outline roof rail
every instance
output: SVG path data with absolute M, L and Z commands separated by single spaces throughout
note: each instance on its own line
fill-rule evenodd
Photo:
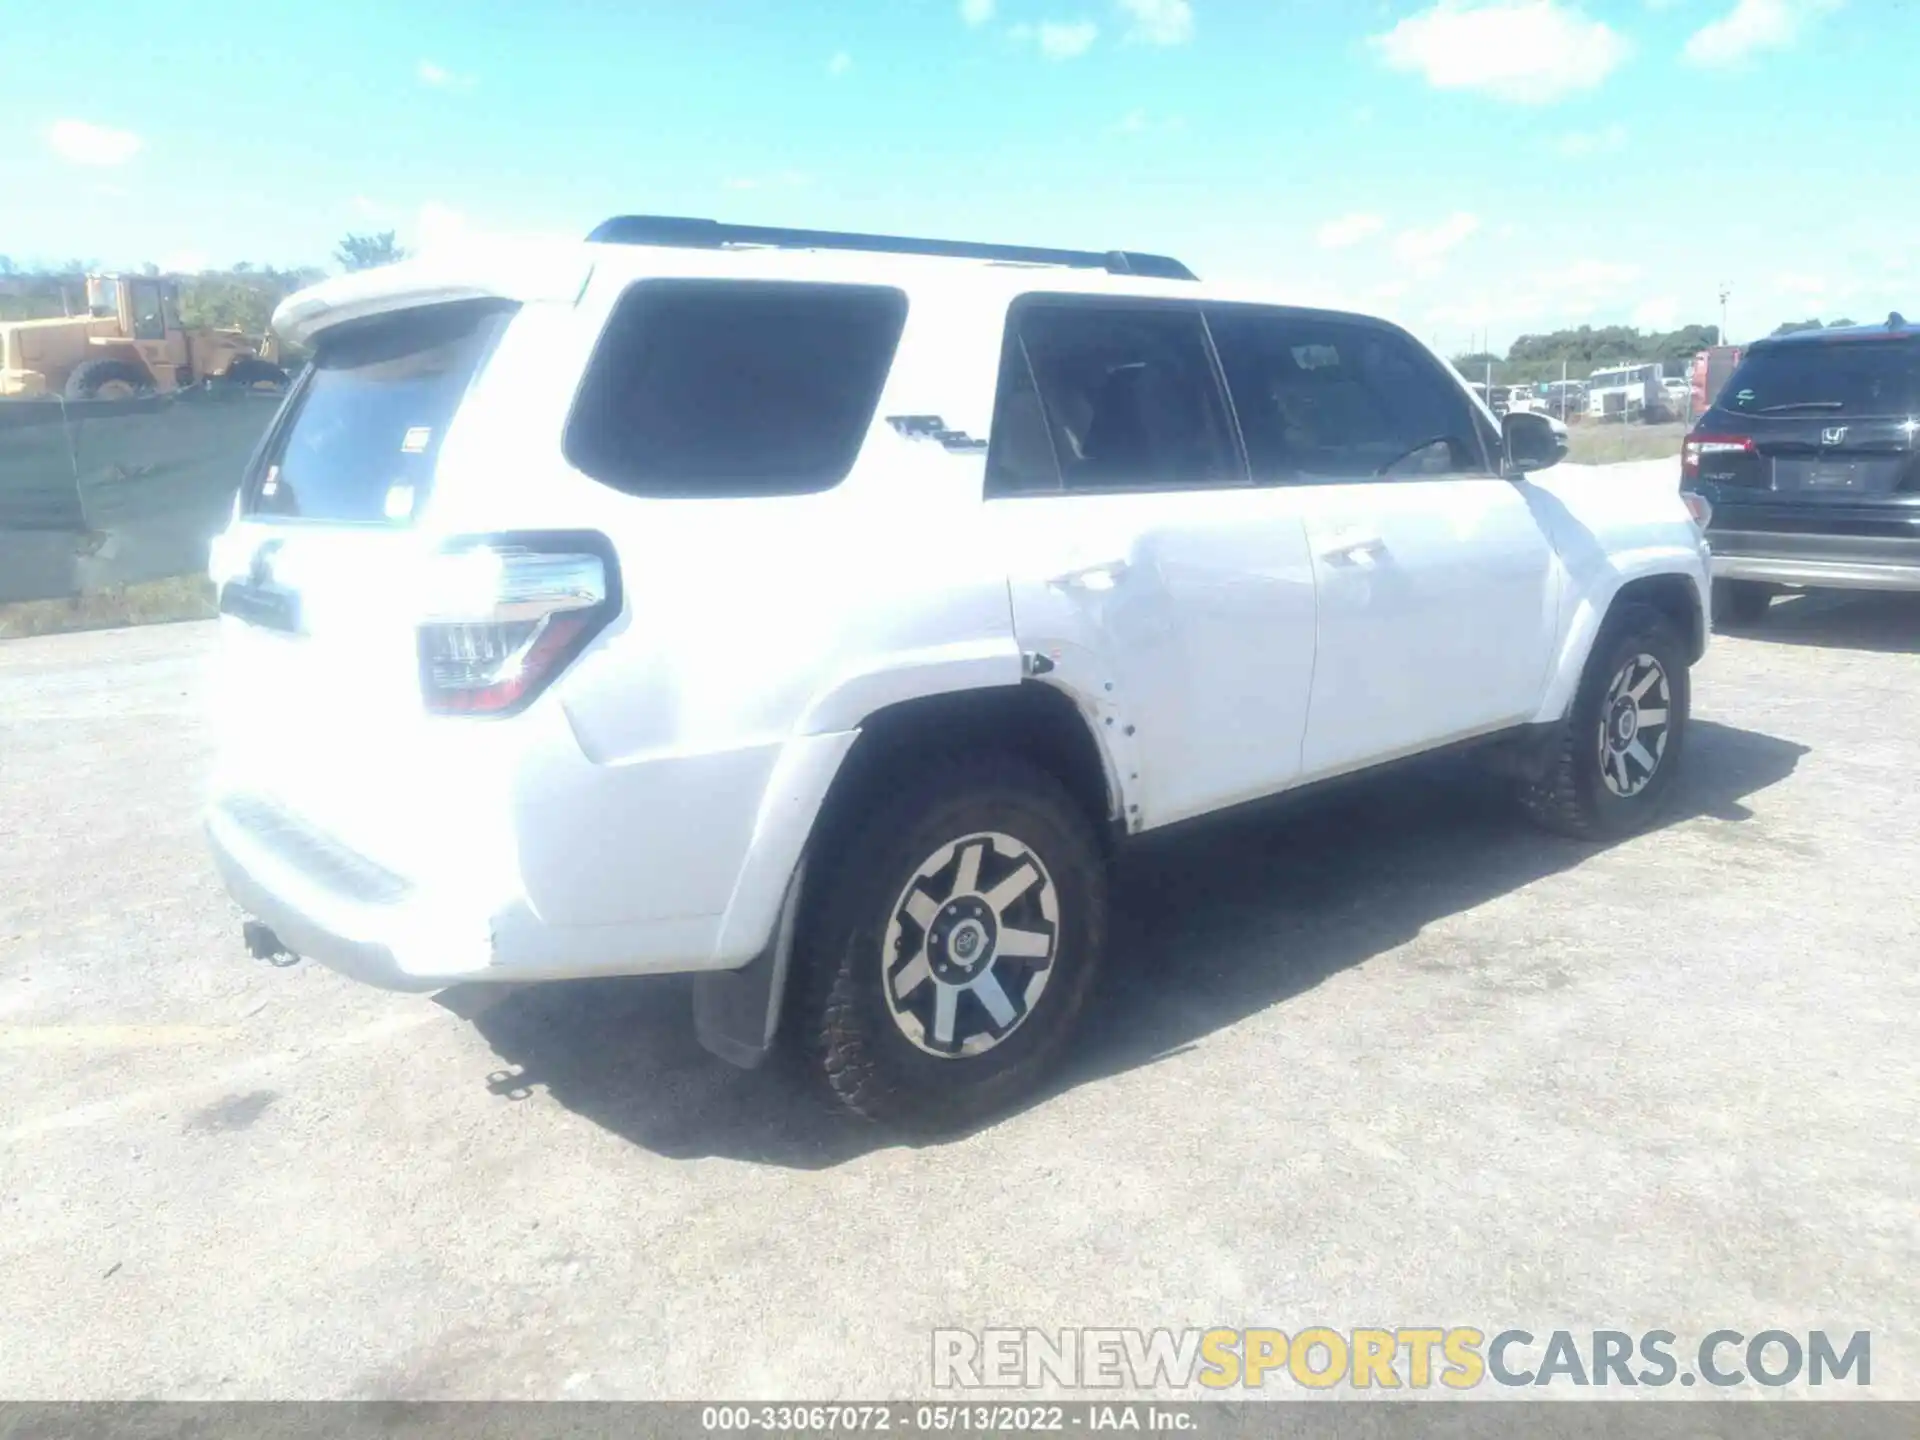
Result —
M 1094 252 L 911 237 L 725 224 L 709 219 L 667 216 L 632 215 L 614 217 L 597 226 L 587 237 L 592 242 L 712 249 L 730 246 L 752 246 L 792 249 L 823 249 L 962 258 L 1107 270 L 1111 273 L 1156 278 L 1192 280 L 1197 278 L 1189 268 L 1172 257 L 1129 251 Z

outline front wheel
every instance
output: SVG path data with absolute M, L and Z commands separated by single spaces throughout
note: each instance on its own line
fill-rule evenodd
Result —
M 152 378 L 143 368 L 128 361 L 108 358 L 86 360 L 76 366 L 67 379 L 64 394 L 70 400 L 109 400 L 134 398 L 152 391 Z
M 795 1023 L 808 1068 L 837 1101 L 868 1119 L 926 1129 L 951 1130 L 984 1120 L 1029 1093 L 1065 1051 L 1087 1002 L 1099 966 L 1106 928 L 1106 872 L 1092 822 L 1053 775 L 1017 757 L 992 755 L 926 766 L 923 780 L 897 791 L 826 860 L 832 868 L 798 938 Z
M 1655 610 L 1632 605 L 1608 621 L 1594 647 L 1573 702 L 1562 724 L 1548 773 L 1522 788 L 1522 802 L 1536 821 L 1552 831 L 1580 839 L 1614 839 L 1653 824 L 1669 802 L 1682 757 L 1690 713 L 1690 681 L 1687 650 L 1674 625 Z

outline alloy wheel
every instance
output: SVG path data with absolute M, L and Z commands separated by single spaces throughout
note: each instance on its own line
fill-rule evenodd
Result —
M 919 1050 L 944 1059 L 979 1056 L 1007 1039 L 1025 1021 L 1047 986 L 1059 938 L 1059 898 L 1054 881 L 1036 852 L 1016 838 L 998 832 L 970 834 L 940 847 L 917 868 L 899 896 L 884 936 L 881 978 L 889 1012 L 902 1035 Z
M 1599 724 L 1598 748 L 1601 776 L 1606 788 L 1617 797 L 1630 798 L 1644 791 L 1659 769 L 1668 742 L 1671 693 L 1667 673 L 1655 657 L 1642 651 L 1626 661 L 1616 673 L 1608 688 Z

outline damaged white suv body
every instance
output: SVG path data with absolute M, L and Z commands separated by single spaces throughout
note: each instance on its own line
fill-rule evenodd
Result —
M 255 456 L 212 560 L 225 634 L 210 844 L 257 949 L 295 952 L 391 988 L 697 971 L 694 1020 L 707 1047 L 741 1065 L 789 1048 L 844 1102 L 869 1117 L 958 1125 L 1006 1106 L 1062 1053 L 1100 976 L 1110 853 L 1138 833 L 1441 747 L 1478 746 L 1537 818 L 1575 836 L 1615 837 L 1658 816 L 1683 762 L 1691 667 L 1708 639 L 1706 553 L 1676 487 L 1560 467 L 1564 434 L 1538 414 L 1494 419 L 1450 369 L 1399 328 L 1364 316 L 1256 303 L 1195 281 L 1173 260 L 623 218 L 566 251 L 450 266 L 416 261 L 326 282 L 284 302 L 275 325 L 315 353 Z

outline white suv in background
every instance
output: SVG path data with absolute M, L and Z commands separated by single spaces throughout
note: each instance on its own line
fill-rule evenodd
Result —
M 786 1041 L 833 1093 L 863 1115 L 941 1126 L 964 1124 L 1010 1103 L 1063 1051 L 1100 976 L 1110 852 L 1138 833 L 1438 747 L 1477 746 L 1543 822 L 1576 836 L 1616 837 L 1656 817 L 1676 780 L 1688 723 L 1689 671 L 1708 639 L 1706 554 L 1674 485 L 1554 470 L 1564 445 L 1544 416 L 1491 417 L 1447 366 L 1398 327 L 1359 315 L 1245 303 L 1161 258 L 756 229 L 630 216 L 563 252 L 452 266 L 410 262 L 325 282 L 284 302 L 275 326 L 315 352 L 252 463 L 212 561 L 226 633 L 220 759 L 208 822 L 213 852 L 259 951 L 289 950 L 394 988 L 697 971 L 695 1023 L 709 1049 L 746 1065 Z

